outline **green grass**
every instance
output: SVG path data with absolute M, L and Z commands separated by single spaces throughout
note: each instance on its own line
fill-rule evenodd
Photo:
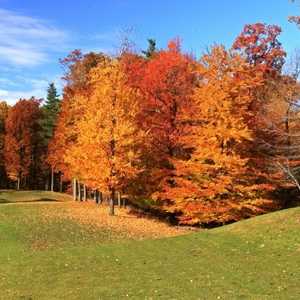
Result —
M 0 205 L 0 299 L 157 299 L 300 299 L 300 209 L 296 208 L 265 215 L 220 228 L 167 239 L 139 241 L 130 241 L 124 236 L 120 236 L 105 229 L 96 231 L 68 220 L 59 220 L 45 221 L 41 214 L 42 210 L 58 209 L 57 203 L 21 203 Z M 12 203 L 15 196 L 9 198 L 9 191 L 6 196 Z M 41 193 L 40 198 L 48 198 Z

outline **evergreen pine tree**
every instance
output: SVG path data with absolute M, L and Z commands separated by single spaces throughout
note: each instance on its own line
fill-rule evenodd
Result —
M 58 93 L 54 83 L 50 83 L 48 88 L 47 91 L 47 98 L 43 107 L 44 117 L 43 123 L 44 135 L 44 139 L 45 145 L 47 145 L 53 134 L 54 129 L 56 122 L 57 117 L 60 109 L 60 101 Z
M 155 39 L 148 39 L 148 47 L 146 51 L 142 51 L 142 52 L 148 60 L 149 59 L 150 59 L 156 51 L 156 43 Z
M 50 83 L 47 92 L 47 98 L 42 108 L 43 112 L 42 126 L 43 136 L 43 141 L 45 153 L 45 157 L 48 150 L 48 145 L 54 133 L 55 128 L 58 115 L 60 110 L 60 106 L 61 102 L 54 83 Z M 43 175 L 48 178 L 50 172 L 51 181 L 50 179 L 50 188 L 52 192 L 54 189 L 54 184 L 55 178 L 54 169 L 52 168 Z M 49 183 L 48 179 L 46 179 L 46 189 L 48 189 Z M 43 169 L 47 171 L 47 167 Z

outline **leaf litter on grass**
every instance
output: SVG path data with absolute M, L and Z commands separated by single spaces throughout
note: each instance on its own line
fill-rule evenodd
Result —
M 128 209 L 120 208 L 116 208 L 116 216 L 108 216 L 108 207 L 104 205 L 100 205 L 98 206 L 90 202 L 66 202 L 64 203 L 56 203 L 55 206 L 58 209 L 43 209 L 42 213 L 45 220 L 58 219 L 68 219 L 80 224 L 88 227 L 91 231 L 96 232 L 104 228 L 108 229 L 115 232 L 122 233 L 129 239 L 155 239 L 176 236 L 190 233 L 190 230 L 185 228 L 175 227 L 154 219 L 139 217 L 130 214 Z

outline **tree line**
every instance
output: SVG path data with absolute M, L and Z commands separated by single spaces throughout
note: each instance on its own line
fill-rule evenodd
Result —
M 279 40 L 281 29 L 277 26 L 259 23 L 246 25 L 229 50 L 221 45 L 214 45 L 199 58 L 182 50 L 180 39 L 171 40 L 165 49 L 157 49 L 155 41 L 150 38 L 148 49 L 140 53 L 129 47 L 124 47 L 116 57 L 94 52 L 83 54 L 76 49 L 60 62 L 65 68 L 63 93 L 61 102 L 53 84 L 49 85 L 47 101 L 43 104 L 35 98 L 19 100 L 12 108 L 1 101 L 0 108 L 0 171 L 2 187 L 14 184 L 18 188 L 42 188 L 68 191 L 73 187 L 74 197 L 81 189 L 85 198 L 89 190 L 96 196 L 101 192 L 110 196 L 110 214 L 114 214 L 114 205 L 117 193 L 126 194 L 134 205 L 154 212 L 170 215 L 181 224 L 197 225 L 227 223 L 280 208 L 282 204 L 280 196 L 284 190 L 299 188 L 299 103 L 300 87 L 298 81 L 300 60 L 296 57 L 287 70 L 285 63 L 286 54 Z
M 49 142 L 53 136 L 56 121 L 60 108 L 60 100 L 53 82 L 48 86 L 48 93 L 46 101 L 33 97 L 29 99 L 20 99 L 14 106 L 10 107 L 5 101 L 0 102 L 0 171 L 1 177 L 0 186 L 3 188 L 14 187 L 17 189 L 39 189 L 44 188 L 48 191 L 50 184 L 50 179 L 49 172 L 51 172 L 51 166 L 47 163 L 48 147 Z

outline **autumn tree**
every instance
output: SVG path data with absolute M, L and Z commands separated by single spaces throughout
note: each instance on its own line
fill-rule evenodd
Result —
M 281 32 L 281 28 L 276 25 L 268 25 L 261 23 L 257 23 L 255 24 L 249 24 L 245 26 L 242 32 L 236 39 L 233 45 L 233 49 L 238 50 L 244 55 L 249 64 L 252 65 L 265 72 L 279 71 L 280 72 L 284 63 L 284 58 L 286 55 L 278 38 Z
M 297 80 L 297 72 L 298 67 L 296 62 L 294 70 L 291 70 L 291 75 L 286 74 L 278 77 L 276 86 L 270 94 L 270 100 L 266 110 L 265 119 L 265 125 L 264 130 L 271 138 L 267 140 L 263 140 L 264 146 L 268 151 L 269 155 L 265 157 L 270 167 L 270 173 L 278 172 L 276 178 L 281 189 L 285 189 L 287 186 L 296 186 L 300 191 L 299 177 L 300 179 L 300 120 L 299 109 L 300 109 L 298 101 L 300 94 L 300 86 Z
M 193 110 L 193 105 L 191 98 L 196 81 L 194 72 L 195 68 L 195 62 L 193 58 L 183 53 L 180 48 L 180 43 L 179 39 L 175 39 L 169 42 L 168 49 L 158 51 L 149 59 L 145 59 L 141 57 L 132 55 L 124 58 L 128 80 L 128 84 L 139 90 L 142 96 L 141 110 L 138 116 L 139 124 L 148 134 L 147 140 L 143 153 L 144 171 L 139 177 L 140 183 L 135 183 L 135 187 L 141 187 L 139 192 L 151 195 L 152 193 L 161 188 L 173 173 L 173 167 L 172 160 L 177 156 L 186 155 L 186 149 L 183 149 L 177 139 L 185 129 L 186 125 L 182 120 L 183 116 Z
M 203 56 L 196 70 L 198 81 L 193 94 L 189 102 L 192 111 L 187 110 L 181 116 L 180 123 L 185 124 L 185 128 L 177 138 L 177 142 L 188 155 L 178 155 L 172 158 L 172 174 L 165 183 L 161 190 L 153 195 L 159 199 L 166 199 L 166 209 L 171 212 L 177 214 L 181 223 L 190 224 L 217 222 L 225 222 L 238 217 L 232 211 L 239 210 L 240 202 L 246 194 L 247 188 L 243 179 L 247 171 L 247 158 L 243 157 L 242 149 L 247 141 L 252 139 L 252 133 L 246 122 L 249 115 L 248 108 L 252 100 L 251 89 L 260 85 L 260 77 L 255 75 L 244 60 L 239 56 L 226 51 L 222 46 L 215 46 L 209 54 Z
M 126 81 L 126 76 L 123 71 L 122 64 L 117 60 L 112 61 L 108 60 L 106 65 L 101 65 L 91 70 L 91 93 L 88 99 L 78 97 L 76 102 L 78 106 L 85 106 L 80 119 L 76 125 L 76 130 L 77 140 L 66 153 L 65 158 L 73 173 L 80 177 L 82 181 L 90 186 L 99 190 L 110 194 L 110 214 L 114 215 L 114 208 L 115 192 L 125 189 L 129 181 L 139 173 L 139 145 L 143 143 L 143 132 L 138 126 L 136 121 L 139 110 L 139 94 L 133 89 L 127 86 Z
M 73 175 L 68 165 L 64 159 L 66 150 L 72 146 L 72 144 L 76 142 L 77 136 L 75 131 L 75 127 L 82 114 L 82 107 L 79 107 L 76 98 L 81 97 L 88 98 L 90 92 L 88 75 L 91 69 L 95 67 L 105 59 L 105 55 L 101 53 L 97 54 L 92 52 L 84 55 L 78 50 L 74 50 L 64 59 L 60 61 L 65 70 L 65 74 L 63 78 L 66 84 L 63 91 L 63 98 L 61 103 L 61 107 L 53 137 L 50 141 L 48 149 L 48 155 L 47 160 L 48 162 L 55 172 L 60 172 L 64 180 L 72 180 Z
M 243 57 L 244 57 L 249 64 L 256 72 L 260 73 L 264 80 L 264 84 L 260 88 L 255 90 L 255 96 L 249 108 L 254 112 L 251 126 L 256 128 L 259 131 L 263 126 L 260 121 L 262 120 L 265 113 L 265 106 L 269 104 L 270 94 L 276 86 L 277 81 L 280 77 L 286 54 L 279 40 L 279 36 L 281 32 L 281 27 L 274 25 L 268 25 L 260 23 L 246 25 L 240 35 L 236 39 L 232 47 L 232 49 L 238 52 Z
M 9 108 L 9 107 L 6 102 L 2 101 L 0 101 L 0 187 L 5 187 L 7 184 L 7 178 L 5 170 L 4 157 L 4 149 L 5 131 L 5 123 L 7 116 Z
M 78 50 L 74 50 L 64 59 L 60 61 L 65 71 L 64 78 L 66 85 L 63 92 L 63 98 L 61 104 L 59 116 L 58 116 L 53 136 L 49 142 L 48 149 L 47 161 L 51 167 L 55 172 L 61 172 L 67 180 L 71 178 L 67 167 L 63 159 L 64 154 L 66 149 L 73 140 L 73 128 L 76 118 L 75 108 L 73 105 L 72 101 L 75 90 L 74 85 L 79 86 L 82 79 L 85 75 L 82 69 L 82 72 L 78 71 L 78 66 L 83 58 L 82 52 Z
M 279 36 L 281 32 L 281 27 L 274 25 L 269 25 L 258 23 L 245 26 L 243 31 L 237 38 L 233 45 L 233 49 L 246 59 L 250 66 L 258 74 L 263 78 L 263 83 L 259 88 L 255 88 L 253 92 L 253 98 L 249 108 L 252 115 L 249 119 L 248 124 L 253 131 L 253 139 L 248 146 L 248 151 L 251 158 L 250 163 L 253 168 L 253 174 L 257 181 L 268 182 L 272 181 L 272 173 L 275 171 L 270 161 L 273 152 L 268 145 L 268 141 L 280 139 L 277 132 L 272 129 L 272 119 L 271 121 L 272 113 L 270 110 L 274 107 L 278 107 L 277 101 L 281 102 L 277 94 L 282 94 L 279 90 L 279 86 L 282 86 L 282 68 L 285 61 L 286 54 L 279 40 Z
M 32 187 L 36 186 L 38 179 L 38 175 L 40 164 L 40 149 L 41 144 L 40 135 L 41 130 L 40 125 L 41 111 L 39 105 L 40 105 L 40 101 L 34 98 L 28 99 L 30 100 L 20 99 L 9 111 L 5 123 L 5 141 L 4 154 L 6 171 L 10 179 L 17 182 L 17 189 L 19 189 L 21 185 L 24 186 L 28 185 Z

